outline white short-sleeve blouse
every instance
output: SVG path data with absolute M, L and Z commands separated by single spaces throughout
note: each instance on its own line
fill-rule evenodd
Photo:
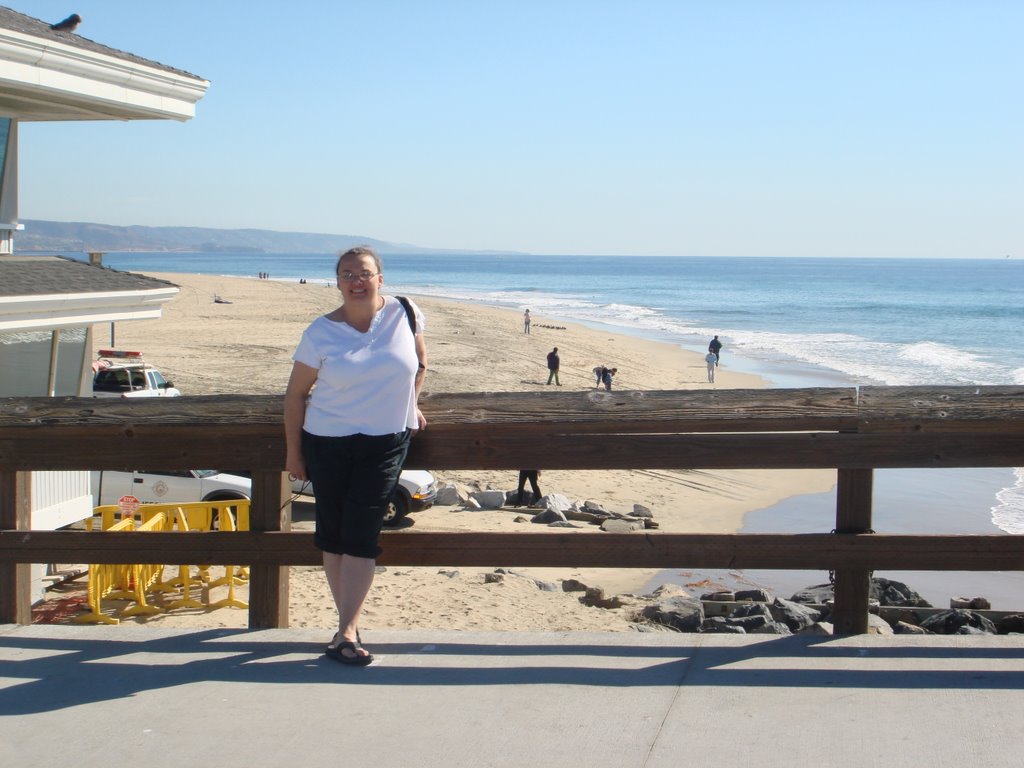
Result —
M 322 436 L 343 436 L 355 434 L 382 435 L 417 428 L 415 381 L 418 365 L 414 337 L 404 308 L 395 297 L 386 296 L 383 307 L 374 315 L 368 332 L 362 333 L 346 323 L 320 316 L 306 329 L 293 356 L 293 360 L 318 370 L 318 377 L 307 404 L 304 429 L 311 434 Z M 424 316 L 416 305 L 411 302 L 415 314 L 417 333 L 424 332 Z

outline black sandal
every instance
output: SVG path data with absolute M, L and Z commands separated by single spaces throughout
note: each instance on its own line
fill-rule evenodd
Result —
M 373 662 L 374 658 L 370 653 L 362 654 L 358 653 L 359 650 L 365 650 L 362 646 L 357 632 L 357 642 L 342 641 L 326 647 L 325 654 L 328 658 L 350 666 L 367 666 Z M 349 656 L 343 651 L 350 651 Z M 334 638 L 337 639 L 337 633 Z

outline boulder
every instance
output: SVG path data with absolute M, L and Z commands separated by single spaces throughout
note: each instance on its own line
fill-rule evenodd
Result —
M 657 600 L 669 597 L 690 597 L 690 595 L 681 585 L 670 583 L 664 583 L 646 596 L 652 599 Z
M 589 588 L 587 585 L 575 579 L 566 579 L 562 581 L 562 592 L 586 592 Z
M 869 597 L 878 600 L 880 605 L 885 606 L 926 607 L 933 607 L 923 598 L 903 583 L 875 576 L 871 581 Z
M 893 635 L 894 631 L 891 625 L 877 614 L 868 613 L 868 630 L 867 634 L 880 635 Z
M 719 616 L 706 618 L 699 630 L 702 633 L 724 633 L 745 634 L 746 630 L 742 626 L 731 623 L 723 617 Z
M 991 603 L 985 597 L 978 597 L 970 598 L 958 597 L 950 599 L 950 609 L 962 608 L 974 610 L 991 610 Z
M 566 522 L 566 519 L 563 513 L 557 509 L 547 508 L 531 518 L 531 523 L 548 524 L 558 522 Z
M 510 506 L 530 506 L 539 500 L 534 497 L 532 490 L 523 489 L 521 500 L 516 490 L 505 491 L 505 505 Z
M 487 509 L 498 509 L 505 505 L 506 493 L 500 490 L 484 490 L 473 492 L 470 497 L 471 500 L 476 501 L 480 508 Z
M 618 596 L 611 596 L 607 595 L 604 589 L 599 587 L 587 588 L 583 596 L 579 598 L 580 602 L 585 605 L 607 609 L 620 608 L 628 602 L 623 600 Z
M 1003 617 L 998 624 L 998 630 L 999 634 L 1024 634 L 1024 614 L 1012 614 Z
M 567 519 L 595 524 L 599 524 L 610 517 L 607 515 L 597 514 L 582 508 L 574 506 L 564 512 Z
M 581 508 L 581 511 L 601 516 L 607 517 L 611 516 L 611 513 L 598 503 L 591 500 L 585 500 Z
M 455 506 L 464 502 L 465 498 L 459 492 L 457 486 L 449 483 L 445 483 L 438 486 L 437 493 L 434 504 L 440 506 Z
M 790 597 L 790 601 L 805 604 L 813 604 L 822 605 L 832 600 L 834 591 L 832 584 L 823 584 L 805 588 L 795 593 Z
M 677 596 L 663 599 L 643 609 L 642 615 L 650 621 L 666 626 L 681 632 L 697 632 L 703 623 L 704 615 L 702 603 L 698 600 L 690 597 Z
M 736 590 L 736 599 L 740 601 L 745 600 L 749 600 L 761 603 L 770 603 L 772 600 L 772 596 L 764 590 L 758 589 L 753 589 L 749 590 Z
M 736 596 L 735 592 L 729 591 L 719 591 L 715 592 L 705 593 L 701 595 L 701 600 L 719 602 L 736 602 Z
M 934 614 L 921 622 L 921 627 L 936 634 L 950 635 L 955 634 L 996 634 L 996 628 L 992 621 L 972 611 L 960 609 L 952 609 Z
M 557 520 L 548 524 L 549 527 L 562 528 L 569 528 L 578 529 L 584 527 L 572 521 Z
M 776 598 L 770 607 L 771 614 L 774 619 L 785 624 L 792 632 L 797 633 L 819 621 L 822 615 L 820 611 L 802 604 L 780 598 Z
M 759 616 L 774 620 L 769 606 L 763 603 L 753 603 L 751 602 L 738 605 L 729 613 L 729 618 L 744 618 L 750 616 Z
M 571 501 L 563 495 L 554 493 L 543 496 L 536 504 L 546 509 L 553 509 L 559 511 L 565 520 L 565 513 L 573 506 Z
M 915 624 L 900 620 L 893 625 L 893 634 L 907 634 L 924 635 L 929 634 L 927 630 Z
M 643 522 L 639 520 L 635 521 L 616 519 L 608 519 L 601 523 L 601 530 L 614 533 L 628 533 L 640 530 L 644 530 L 645 526 Z
M 788 635 L 792 634 L 788 626 L 780 622 L 773 620 L 770 615 L 766 616 L 761 614 L 752 614 L 747 616 L 737 617 L 731 616 L 726 619 L 727 624 L 742 627 L 747 634 L 765 634 Z
M 634 503 L 632 516 L 640 518 L 653 518 L 653 513 L 649 508 L 643 505 Z

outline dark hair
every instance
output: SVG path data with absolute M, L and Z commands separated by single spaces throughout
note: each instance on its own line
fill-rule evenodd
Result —
M 382 262 L 378 254 L 370 246 L 358 246 L 350 248 L 346 251 L 341 253 L 336 263 L 335 272 L 338 273 L 341 264 L 344 259 L 351 257 L 369 256 L 373 259 L 378 273 L 382 273 Z

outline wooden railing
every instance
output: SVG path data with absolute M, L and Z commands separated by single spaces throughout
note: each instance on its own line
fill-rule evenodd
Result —
M 381 564 L 447 566 L 682 567 L 834 570 L 835 579 L 834 625 L 843 634 L 867 632 L 869 574 L 874 569 L 976 571 L 1024 570 L 1024 535 L 889 535 L 872 533 L 872 481 L 875 468 L 1007 467 L 1024 465 L 1024 387 L 868 387 L 759 390 L 439 394 L 422 398 L 430 428 L 415 439 L 406 467 L 437 469 L 625 469 L 836 468 L 836 521 L 834 534 L 696 534 L 649 531 L 624 534 L 549 531 L 502 533 L 392 531 L 385 534 Z M 213 396 L 142 400 L 0 399 L 0 622 L 29 623 L 27 562 L 251 563 L 250 627 L 287 627 L 288 565 L 319 563 L 310 533 L 290 532 L 289 492 L 283 466 L 282 398 L 267 396 Z M 129 533 L 113 536 L 75 531 L 30 531 L 27 471 L 191 467 L 250 468 L 254 477 L 250 533 Z

